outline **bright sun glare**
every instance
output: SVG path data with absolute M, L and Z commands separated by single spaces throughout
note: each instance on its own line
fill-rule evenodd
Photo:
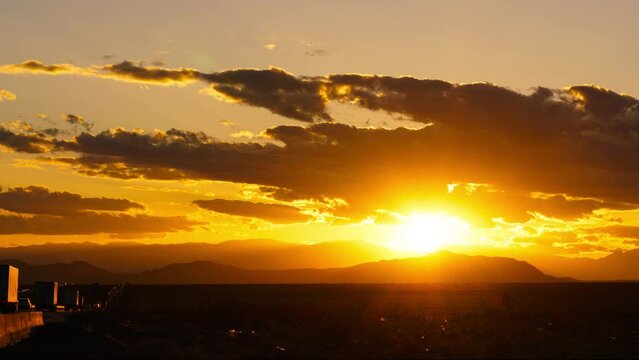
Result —
M 399 234 L 392 246 L 396 250 L 413 254 L 425 254 L 439 250 L 456 243 L 460 241 L 470 225 L 454 217 L 442 214 L 413 214 L 407 218 L 406 222 L 399 226 Z

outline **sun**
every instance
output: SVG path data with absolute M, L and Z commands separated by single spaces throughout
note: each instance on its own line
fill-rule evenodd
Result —
M 421 214 L 413 214 L 406 218 L 405 222 L 399 226 L 397 235 L 391 246 L 397 251 L 413 254 L 424 254 L 433 252 L 442 249 L 459 242 L 463 237 L 469 228 L 468 224 L 454 217 L 443 214 Z

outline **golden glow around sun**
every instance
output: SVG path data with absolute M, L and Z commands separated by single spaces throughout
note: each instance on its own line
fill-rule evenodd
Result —
M 413 214 L 406 219 L 405 223 L 399 226 L 398 233 L 391 246 L 398 251 L 414 254 L 424 254 L 437 251 L 459 242 L 468 230 L 468 224 L 454 217 L 442 214 L 425 214 Z

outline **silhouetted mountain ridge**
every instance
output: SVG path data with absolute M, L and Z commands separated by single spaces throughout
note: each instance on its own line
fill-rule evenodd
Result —
M 570 258 L 557 256 L 532 258 L 528 259 L 530 263 L 547 273 L 555 275 L 568 276 L 575 279 L 600 281 L 611 280 L 639 280 L 639 249 L 635 249 L 624 252 L 615 252 L 609 255 L 599 259 L 581 258 Z
M 75 261 L 82 261 L 113 274 L 136 274 L 174 264 L 204 261 L 237 267 L 242 269 L 277 270 L 307 268 L 329 269 L 347 267 L 386 259 L 401 258 L 401 254 L 395 254 L 387 248 L 361 241 L 335 241 L 308 245 L 261 239 L 233 240 L 215 244 L 202 243 L 156 244 L 146 245 L 133 242 L 120 242 L 103 245 L 88 242 L 82 243 L 53 244 L 0 248 L 0 259 L 15 259 L 33 265 L 45 265 L 53 263 L 69 263 Z M 600 259 L 580 258 L 569 258 L 557 256 L 518 256 L 547 274 L 560 277 L 568 277 L 583 280 L 639 280 L 639 249 L 622 252 L 617 252 Z
M 344 267 L 377 260 L 396 257 L 389 249 L 363 241 L 335 241 L 308 245 L 261 239 L 231 240 L 215 244 L 203 243 L 157 244 L 146 245 L 128 242 L 103 245 L 87 243 L 50 244 L 4 248 L 0 248 L 0 258 L 8 258 L 19 259 L 30 264 L 41 265 L 57 262 L 85 261 L 113 273 L 123 274 L 140 272 L 154 269 L 171 264 L 198 261 L 207 261 L 249 269 L 288 269 L 305 267 L 322 268 Z
M 69 263 L 58 263 L 43 265 L 33 265 L 17 260 L 10 259 L 8 260 L 0 261 L 0 264 L 9 264 L 19 268 L 19 278 L 20 284 L 32 284 L 36 281 L 57 281 L 63 283 L 91 283 L 95 282 L 110 283 L 114 283 L 119 282 L 120 278 L 118 275 L 114 274 L 83 261 L 76 261 Z
M 84 262 L 62 263 L 47 265 L 31 265 L 11 260 L 3 262 L 14 264 L 20 268 L 21 283 L 31 283 L 37 280 L 53 280 L 61 282 L 87 283 L 96 282 L 108 283 L 123 282 L 138 284 L 244 284 L 309 283 L 492 283 L 515 282 L 555 282 L 561 280 L 543 273 L 528 263 L 510 258 L 462 255 L 446 252 L 441 252 L 421 257 L 373 262 L 349 267 L 324 269 L 256 270 L 246 269 L 204 261 L 172 264 L 153 270 L 145 271 L 137 274 L 121 275 L 113 274 Z

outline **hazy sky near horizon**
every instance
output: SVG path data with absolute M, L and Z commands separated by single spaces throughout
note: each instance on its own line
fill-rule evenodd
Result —
M 6 131 L 0 156 L 0 216 L 12 224 L 0 236 L 0 245 L 69 241 L 133 239 L 146 242 L 217 241 L 234 238 L 266 237 L 298 242 L 361 239 L 390 244 L 407 229 L 405 223 L 425 221 L 416 231 L 423 231 L 445 217 L 463 221 L 471 229 L 441 247 L 480 250 L 510 246 L 545 253 L 600 256 L 614 250 L 634 248 L 639 242 L 639 201 L 632 185 L 639 172 L 626 163 L 637 159 L 639 48 L 633 45 L 639 30 L 637 1 L 193 1 L 0 1 L 0 122 Z M 441 218 L 410 217 L 414 213 L 440 214 Z M 370 83 L 361 73 L 386 76 Z M 14 204 L 32 201 L 37 209 Z M 548 160 L 566 163 L 559 169 Z M 178 159 L 177 153 L 194 150 Z

